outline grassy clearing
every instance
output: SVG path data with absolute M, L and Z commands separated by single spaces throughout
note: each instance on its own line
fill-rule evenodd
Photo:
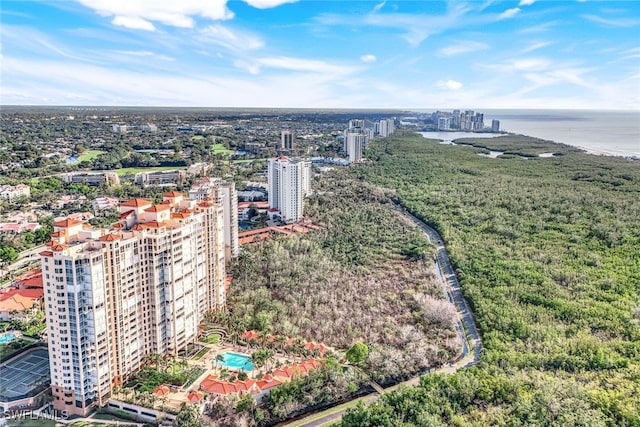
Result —
M 158 166 L 160 167 L 138 168 L 135 167 L 129 168 L 116 169 L 111 171 L 100 171 L 103 172 L 115 172 L 118 176 L 131 175 L 141 172 L 167 171 L 168 170 L 185 170 L 186 167 L 162 166 Z
M 203 341 L 210 344 L 218 344 L 220 340 L 220 335 L 218 334 L 212 334 L 205 338 Z
M 191 138 L 191 139 L 195 141 L 201 140 L 205 138 L 201 135 L 196 135 Z
M 97 157 L 101 154 L 105 153 L 104 151 L 100 150 L 88 150 L 84 152 L 78 157 L 78 162 L 88 161 L 92 160 Z
M 223 144 L 214 144 L 212 148 L 214 154 L 216 154 L 229 155 L 234 153 L 234 150 L 227 149 Z

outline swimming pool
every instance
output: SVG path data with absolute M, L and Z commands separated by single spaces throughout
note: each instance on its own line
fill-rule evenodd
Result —
M 16 337 L 16 335 L 12 333 L 8 333 L 0 336 L 0 344 L 5 344 L 15 339 Z
M 219 366 L 227 367 L 227 368 L 235 370 L 242 370 L 249 371 L 253 370 L 253 364 L 250 357 L 245 355 L 240 354 L 231 352 L 227 352 L 222 355 L 225 361 L 219 361 L 217 362 Z

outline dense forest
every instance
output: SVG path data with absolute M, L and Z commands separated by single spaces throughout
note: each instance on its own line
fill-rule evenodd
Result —
M 356 178 L 393 191 L 398 201 L 441 233 L 465 294 L 473 309 L 485 348 L 479 365 L 450 375 L 429 375 L 422 378 L 420 386 L 388 394 L 369 407 L 359 406 L 349 412 L 342 420 L 342 426 L 455 425 L 537 425 L 541 426 L 596 425 L 640 425 L 640 163 L 626 159 L 591 155 L 546 142 L 524 137 L 469 142 L 480 147 L 446 145 L 411 134 L 400 134 L 373 143 L 366 154 L 370 161 L 350 170 Z M 487 149 L 499 149 L 510 154 L 493 159 L 477 155 Z M 535 157 L 537 153 L 558 153 L 551 157 Z
M 425 236 L 396 213 L 390 195 L 370 184 L 350 178 L 347 171 L 330 175 L 323 175 L 315 187 L 316 194 L 306 201 L 306 215 L 324 229 L 306 234 L 274 239 L 253 247 L 243 247 L 243 252 L 233 271 L 234 282 L 229 299 L 231 313 L 229 323 L 269 333 L 322 342 L 338 350 L 347 350 L 359 341 L 371 348 L 363 368 L 375 380 L 385 383 L 415 374 L 454 358 L 462 347 L 453 325 L 455 307 L 442 299 L 442 288 L 435 274 L 431 247 Z

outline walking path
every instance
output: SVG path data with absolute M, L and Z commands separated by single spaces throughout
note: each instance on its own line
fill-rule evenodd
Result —
M 461 353 L 451 362 L 440 368 L 433 370 L 429 373 L 453 373 L 460 369 L 474 365 L 479 361 L 483 348 L 480 336 L 477 330 L 472 312 L 468 303 L 463 295 L 453 268 L 450 263 L 446 250 L 441 237 L 435 230 L 419 219 L 402 208 L 396 205 L 399 213 L 412 222 L 424 232 L 430 242 L 436 246 L 436 253 L 434 257 L 439 277 L 442 284 L 444 293 L 448 301 L 454 304 L 458 313 L 458 318 L 456 324 L 456 329 L 463 345 Z M 387 388 L 365 396 L 294 421 L 281 423 L 280 426 L 299 427 L 314 427 L 325 426 L 337 422 L 347 410 L 362 401 L 366 406 L 376 400 L 381 394 L 395 390 L 402 386 L 415 386 L 419 384 L 420 375 L 411 379 Z

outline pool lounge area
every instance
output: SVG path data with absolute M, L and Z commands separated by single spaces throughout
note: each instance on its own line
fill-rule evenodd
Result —
M 11 333 L 5 333 L 7 334 L 0 335 L 0 344 L 6 344 L 12 341 L 18 337 L 15 334 Z
M 227 352 L 221 355 L 225 361 L 217 361 L 218 366 L 225 367 L 232 370 L 236 370 L 253 371 L 253 364 L 250 357 L 246 355 L 241 354 L 232 352 Z

